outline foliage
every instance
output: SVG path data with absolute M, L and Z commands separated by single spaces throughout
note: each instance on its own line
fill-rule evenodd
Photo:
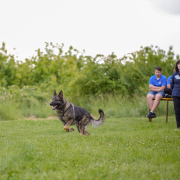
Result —
M 157 66 L 161 66 L 164 75 L 168 77 L 173 73 L 175 62 L 173 48 L 172 46 L 169 47 L 169 51 L 167 53 L 158 47 L 140 47 L 140 50 L 126 55 L 122 58 L 118 59 L 114 53 L 106 57 L 102 55 L 98 55 L 95 57 L 87 56 L 70 46 L 68 51 L 64 53 L 63 49 L 64 45 L 54 45 L 51 43 L 46 43 L 44 53 L 40 49 L 36 50 L 36 56 L 33 56 L 29 59 L 25 59 L 25 61 L 15 61 L 13 54 L 8 56 L 4 42 L 0 51 L 0 86 L 7 88 L 13 85 L 23 88 L 25 86 L 38 86 L 43 91 L 50 92 L 55 89 L 62 89 L 71 94 L 71 96 L 75 94 L 76 96 L 85 95 L 87 96 L 92 95 L 98 95 L 102 93 L 118 93 L 124 96 L 127 95 L 132 96 L 137 93 L 142 93 L 148 90 L 148 85 L 149 77 L 154 74 L 154 68 Z M 179 58 L 178 54 L 175 58 Z
M 0 119 L 3 120 L 10 120 L 21 119 L 24 117 L 34 116 L 40 118 L 44 118 L 52 115 L 52 111 L 49 107 L 50 97 L 46 92 L 42 92 L 40 88 L 36 86 L 23 86 L 21 89 L 17 86 L 12 85 L 7 88 L 0 88 Z
M 53 95 L 52 91 L 49 95 L 46 91 L 42 92 L 40 88 L 35 86 L 29 86 L 27 87 L 25 86 L 19 90 L 17 86 L 12 86 L 8 89 L 2 88 L 0 91 L 0 120 L 10 120 L 23 119 L 23 117 L 30 117 L 32 116 L 36 118 L 46 118 L 50 116 L 57 116 L 56 111 L 53 111 L 51 106 L 49 105 Z M 88 110 L 89 113 L 97 120 L 99 116 L 98 109 L 103 109 L 106 117 L 114 117 L 118 118 L 123 117 L 144 117 L 147 119 L 146 115 L 147 115 L 149 110 L 147 103 L 146 96 L 137 94 L 132 97 L 127 96 L 122 96 L 121 94 L 111 93 L 102 94 L 97 96 L 92 95 L 90 96 L 85 96 L 79 97 L 73 96 L 69 96 L 67 92 L 64 92 L 64 96 L 67 100 L 75 105 L 80 106 Z M 166 114 L 166 106 L 165 102 L 161 102 L 156 111 L 157 116 L 159 117 Z M 174 114 L 173 102 L 170 102 L 169 105 L 169 112 L 168 112 L 170 116 Z
M 54 90 L 58 91 L 63 90 L 65 95 L 70 101 L 77 105 L 82 106 L 88 110 L 96 114 L 97 109 L 103 104 L 106 111 L 106 115 L 117 117 L 126 116 L 127 113 L 130 118 L 132 115 L 126 107 L 131 106 L 135 111 L 135 115 L 145 116 L 147 109 L 144 105 L 140 105 L 140 109 L 133 108 L 133 107 L 137 102 L 132 100 L 145 97 L 148 91 L 148 84 L 150 76 L 154 75 L 154 68 L 157 66 L 161 66 L 163 74 L 167 77 L 173 73 L 175 62 L 179 55 L 176 55 L 176 60 L 172 45 L 169 47 L 169 51 L 167 53 L 157 46 L 141 47 L 139 51 L 133 52 L 126 55 L 122 58 L 118 59 L 116 55 L 113 53 L 106 57 L 103 55 L 96 55 L 95 57 L 87 56 L 70 46 L 66 53 L 63 49 L 64 44 L 61 45 L 49 43 L 45 43 L 45 48 L 43 52 L 41 49 L 36 50 L 36 55 L 26 59 L 23 61 L 17 61 L 14 59 L 14 55 L 8 55 L 5 46 L 5 42 L 0 49 L 0 104 L 1 108 L 0 117 L 2 119 L 18 119 L 23 116 L 27 117 L 32 115 L 38 117 L 45 117 L 56 114 L 49 109 L 49 104 Z M 6 113 L 6 109 L 11 109 L 11 114 Z M 119 102 L 123 102 L 127 104 L 126 106 L 122 106 Z M 159 114 L 164 114 L 160 107 Z M 121 106 L 121 113 L 117 110 Z M 95 106 L 94 107 L 94 103 L 99 105 Z M 115 102 L 117 106 L 113 106 Z M 115 98 L 119 101 L 114 101 Z M 110 103 L 111 108 L 108 107 Z M 17 113 L 12 112 L 17 111 Z

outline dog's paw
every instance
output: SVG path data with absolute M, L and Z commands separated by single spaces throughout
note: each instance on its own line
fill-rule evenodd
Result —
M 70 132 L 74 131 L 74 129 L 72 128 L 70 128 L 69 131 Z

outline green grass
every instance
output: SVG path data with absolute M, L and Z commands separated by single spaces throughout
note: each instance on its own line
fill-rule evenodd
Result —
M 169 122 L 165 123 L 165 116 L 154 118 L 150 124 L 147 118 L 107 118 L 101 127 L 94 128 L 89 125 L 88 130 L 92 136 L 80 136 L 76 128 L 74 132 L 66 133 L 63 129 L 62 123 L 58 120 L 26 120 L 4 121 L 0 121 L 0 179 L 4 180 L 8 179 L 13 180 L 47 180 L 51 179 L 56 180 L 97 180 L 142 179 L 150 180 L 155 179 L 179 179 L 180 175 L 180 130 L 176 130 L 176 124 L 174 116 L 169 117 Z
M 97 117 L 99 116 L 98 109 L 102 109 L 105 113 L 107 118 L 121 118 L 125 117 L 129 118 L 136 117 L 144 117 L 148 114 L 149 108 L 147 102 L 146 96 L 135 95 L 134 97 L 129 97 L 127 96 L 123 97 L 119 95 L 108 94 L 100 95 L 97 97 L 93 96 L 89 97 L 71 97 L 65 94 L 64 96 L 66 100 L 76 105 L 86 109 L 91 114 Z M 34 97 L 36 94 L 33 96 L 27 93 L 25 97 L 21 96 L 15 96 L 15 98 L 8 98 L 0 99 L 0 120 L 16 120 L 24 118 L 22 117 L 26 117 L 46 118 L 50 116 L 57 116 L 56 111 L 53 111 L 51 106 L 49 105 L 52 100 L 52 96 L 48 97 L 45 96 L 45 100 L 41 101 L 43 100 Z M 158 117 L 166 114 L 166 102 L 160 102 L 160 104 L 156 110 Z M 170 116 L 174 115 L 174 107 L 173 102 L 169 102 L 169 114 Z M 7 111 L 8 108 L 11 111 Z M 45 94 L 42 94 L 42 98 L 43 96 Z

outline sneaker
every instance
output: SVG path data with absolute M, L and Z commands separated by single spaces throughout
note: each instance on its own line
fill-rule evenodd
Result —
M 151 115 L 151 118 L 156 118 L 157 117 L 154 111 Z
M 172 98 L 172 96 L 167 94 L 166 93 L 165 98 Z
M 146 116 L 149 118 L 153 118 L 157 117 L 155 113 L 156 112 L 148 112 L 150 113 Z
M 151 118 L 151 115 L 154 113 L 150 112 L 149 113 L 147 116 L 149 118 Z

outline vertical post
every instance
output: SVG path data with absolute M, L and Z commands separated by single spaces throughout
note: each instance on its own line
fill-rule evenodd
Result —
M 149 122 L 152 122 L 152 120 L 153 119 L 149 118 Z
M 169 101 L 167 99 L 167 103 L 166 116 L 166 124 L 168 121 L 168 105 Z

